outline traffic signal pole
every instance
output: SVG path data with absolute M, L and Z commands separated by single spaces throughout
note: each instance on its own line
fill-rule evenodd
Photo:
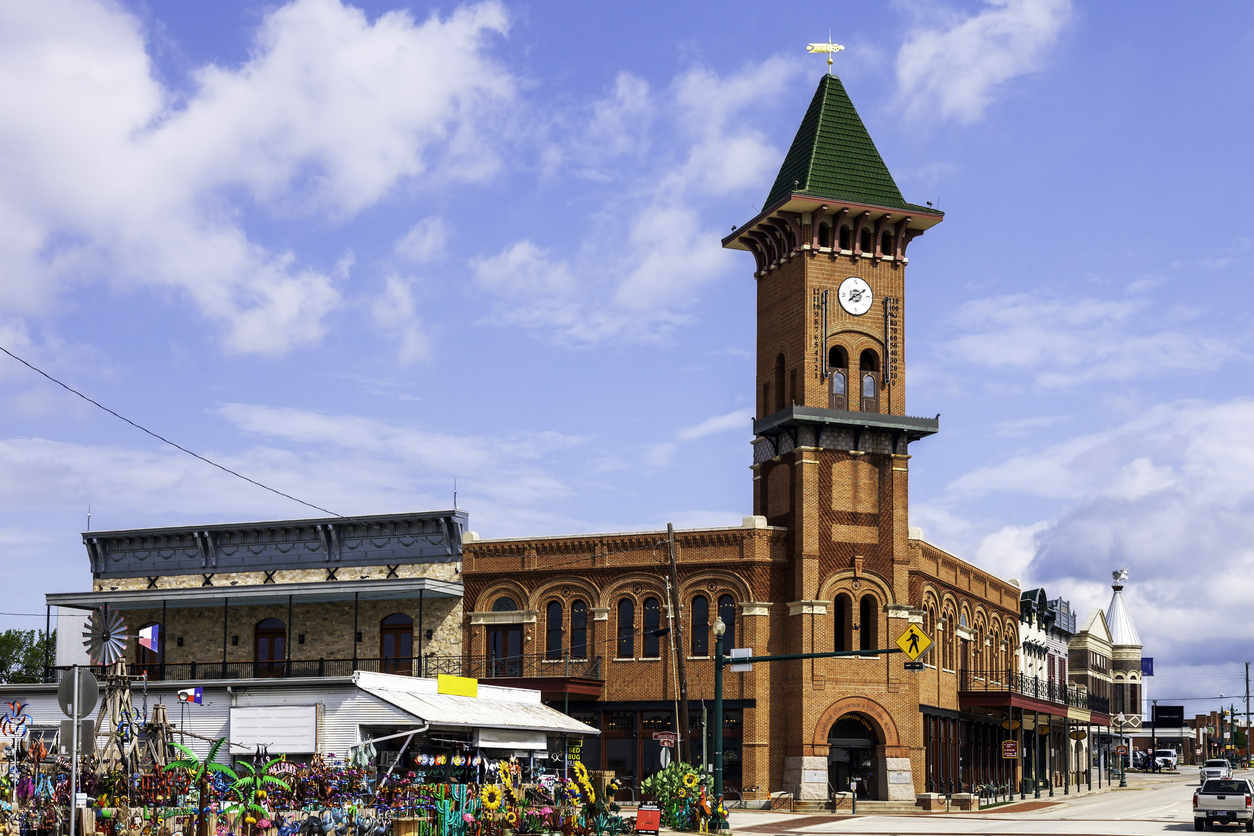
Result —
M 728 663 L 744 664 L 840 657 L 873 656 L 905 652 L 899 647 L 868 650 L 823 652 L 796 654 L 782 654 L 731 658 L 724 655 L 723 634 L 725 629 L 720 618 L 715 624 L 714 716 L 713 720 L 714 738 L 713 793 L 721 808 L 723 792 L 723 669 Z M 717 817 L 722 826 L 721 817 Z

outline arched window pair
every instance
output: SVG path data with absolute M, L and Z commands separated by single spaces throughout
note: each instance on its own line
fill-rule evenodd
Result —
M 695 657 L 706 657 L 710 655 L 710 640 L 709 601 L 705 595 L 699 594 L 692 598 L 691 613 L 691 655 Z M 736 612 L 735 598 L 728 593 L 718 597 L 718 616 L 725 624 L 724 643 L 724 653 L 735 646 Z
M 565 633 L 563 626 L 564 607 L 560 601 L 553 600 L 546 606 L 546 660 L 560 660 L 563 656 L 563 648 Z M 569 649 L 570 657 L 576 659 L 587 659 L 587 604 L 582 600 L 577 599 L 570 604 L 570 642 Z
M 636 636 L 635 625 L 635 602 L 629 598 L 619 600 L 618 610 L 617 659 L 635 659 Z M 655 597 L 649 596 L 643 602 L 643 631 L 642 654 L 640 658 L 652 659 L 660 657 L 660 601 Z
M 823 248 L 831 247 L 835 243 L 837 244 L 839 249 L 849 251 L 851 243 L 851 230 L 849 226 L 842 224 L 839 230 L 837 242 L 832 241 L 832 228 L 827 222 L 821 222 L 819 228 L 819 246 Z
M 828 353 L 830 384 L 829 409 L 849 410 L 848 387 L 849 364 L 847 352 L 840 346 L 832 346 Z M 875 351 L 868 349 L 862 352 L 859 359 L 859 372 L 861 376 L 861 397 L 860 410 L 864 412 L 879 412 L 878 394 L 880 387 L 880 370 L 879 357 Z
M 847 594 L 842 592 L 835 596 L 833 613 L 834 651 L 866 651 L 878 649 L 879 604 L 877 598 L 871 594 L 864 594 L 858 603 L 857 610 L 858 622 L 853 622 L 854 608 L 853 599 Z M 860 634 L 856 640 L 852 637 L 855 630 Z

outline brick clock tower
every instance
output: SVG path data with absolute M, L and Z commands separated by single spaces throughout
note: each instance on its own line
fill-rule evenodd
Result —
M 757 369 L 753 455 L 754 513 L 789 531 L 787 576 L 778 581 L 789 612 L 775 653 L 887 648 L 920 612 L 910 607 L 910 549 L 908 545 L 908 467 L 910 443 L 938 431 L 938 419 L 906 417 L 904 336 L 907 251 L 911 241 L 943 219 L 938 209 L 906 203 L 837 76 L 823 76 L 760 214 L 725 238 L 722 246 L 753 253 L 757 286 Z M 912 769 L 921 769 L 918 688 L 900 656 L 802 661 L 772 666 L 771 679 L 787 723 L 783 786 L 800 785 L 803 796 L 824 797 L 832 775 L 848 788 L 838 758 L 845 758 L 847 776 L 876 783 L 874 798 L 914 800 Z M 864 748 L 841 748 L 841 741 L 871 739 L 874 757 Z

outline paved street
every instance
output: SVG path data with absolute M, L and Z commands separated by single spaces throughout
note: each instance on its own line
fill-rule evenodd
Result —
M 1087 834 L 1139 836 L 1149 834 L 1192 831 L 1191 798 L 1198 783 L 1196 767 L 1184 767 L 1179 775 L 1129 775 L 1129 788 L 1077 798 L 1055 795 L 1053 806 L 1027 811 L 995 808 L 986 812 L 967 814 L 926 814 L 899 816 L 823 817 L 734 811 L 731 817 L 734 831 L 778 834 L 939 834 Z M 1254 773 L 1242 772 L 1241 777 L 1251 777 Z M 1227 828 L 1228 832 L 1244 832 L 1236 828 Z

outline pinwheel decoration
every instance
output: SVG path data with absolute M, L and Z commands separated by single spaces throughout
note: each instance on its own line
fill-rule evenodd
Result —
M 117 611 L 98 609 L 92 612 L 82 635 L 86 649 L 93 662 L 97 664 L 110 665 L 122 658 L 126 648 L 128 639 L 125 622 Z

